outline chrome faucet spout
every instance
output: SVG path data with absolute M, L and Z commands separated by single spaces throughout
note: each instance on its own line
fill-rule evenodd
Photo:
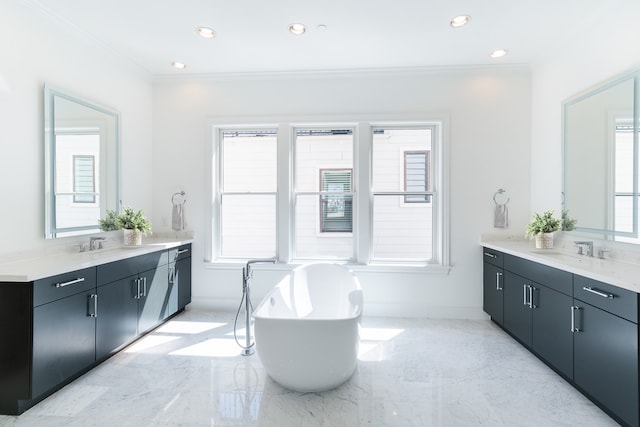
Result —
M 585 247 L 587 251 L 586 255 L 590 257 L 593 257 L 594 252 L 593 241 L 575 241 L 574 243 L 578 248 L 578 254 L 582 255 L 583 253 L 583 247 Z
M 98 249 L 103 249 L 103 244 L 105 240 L 106 242 L 106 238 L 100 237 L 90 237 L 89 248 L 90 252 L 91 251 Z
M 278 259 L 274 258 L 260 259 L 252 259 L 248 261 L 247 262 L 243 272 L 244 279 L 245 283 L 251 276 L 251 264 L 260 263 L 276 263 Z

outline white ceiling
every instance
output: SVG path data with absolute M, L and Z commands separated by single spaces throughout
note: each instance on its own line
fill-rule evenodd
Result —
M 551 50 L 569 46 L 572 40 L 599 23 L 603 16 L 611 17 L 624 12 L 621 3 L 635 3 L 639 0 L 352 0 L 49 0 L 30 0 L 33 4 L 51 17 L 133 61 L 154 75 L 196 73 L 268 72 L 451 66 L 493 64 L 531 64 L 544 59 Z M 453 17 L 462 14 L 471 15 L 471 24 L 455 30 L 448 24 Z M 198 26 L 209 26 L 217 32 L 215 39 L 203 39 L 194 32 Z M 294 22 L 304 23 L 308 29 L 302 36 L 293 36 L 288 31 L 288 25 Z M 500 59 L 490 59 L 489 54 L 496 48 L 507 48 L 510 54 Z M 170 66 L 171 61 L 183 61 L 188 67 L 180 72 Z M 327 27 L 324 32 L 316 27 L 321 24 Z

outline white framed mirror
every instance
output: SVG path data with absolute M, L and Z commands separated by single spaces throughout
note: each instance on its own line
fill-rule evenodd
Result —
M 563 150 L 564 162 L 563 179 L 564 209 L 569 211 L 569 216 L 578 220 L 575 231 L 600 234 L 605 238 L 640 243 L 637 239 L 639 230 L 638 211 L 639 186 L 638 167 L 638 86 L 640 72 L 634 71 L 613 78 L 606 82 L 573 97 L 563 102 Z
M 104 217 L 107 210 L 118 211 L 120 196 L 119 130 L 120 122 L 119 112 L 45 84 L 44 91 L 44 120 L 45 238 L 49 239 L 100 232 L 98 220 Z

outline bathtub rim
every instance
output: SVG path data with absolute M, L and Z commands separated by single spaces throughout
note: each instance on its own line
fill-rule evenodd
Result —
M 349 273 L 353 280 L 353 289 L 348 293 L 356 292 L 360 294 L 360 303 L 357 312 L 352 315 L 336 317 L 295 317 L 267 316 L 259 314 L 263 307 L 267 304 L 275 290 L 278 288 L 279 284 L 274 287 L 264 296 L 260 302 L 252 312 L 252 317 L 254 321 L 261 320 L 301 321 L 307 322 L 312 321 L 324 322 L 333 321 L 348 321 L 361 318 L 363 313 L 364 300 L 363 302 L 364 295 L 359 281 L 352 269 L 342 264 L 327 262 L 311 262 L 299 266 L 293 269 L 290 274 L 292 274 L 299 269 L 303 269 L 315 265 L 330 265 L 339 267 Z

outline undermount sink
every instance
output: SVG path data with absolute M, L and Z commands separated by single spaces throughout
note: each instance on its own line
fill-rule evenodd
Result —
M 569 255 L 565 253 L 558 250 L 550 249 L 535 249 L 530 251 L 532 252 L 532 253 L 544 255 Z
M 587 263 L 592 262 L 597 258 L 567 252 L 555 249 L 534 249 L 530 251 L 533 254 L 548 257 L 557 261 L 572 263 Z

